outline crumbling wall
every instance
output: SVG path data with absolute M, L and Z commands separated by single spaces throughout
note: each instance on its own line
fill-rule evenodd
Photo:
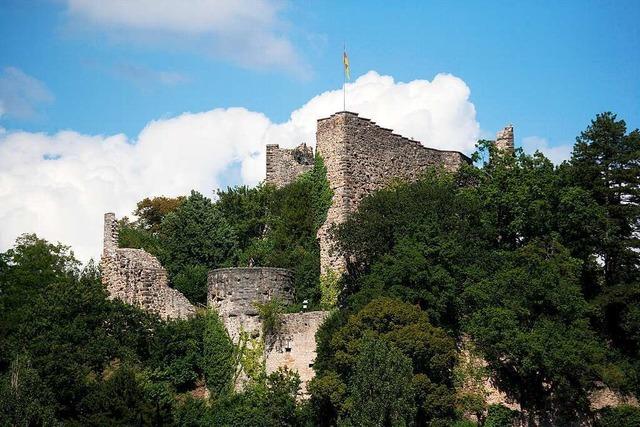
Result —
M 495 142 L 495 146 L 498 151 L 507 154 L 514 154 L 514 132 L 513 125 L 510 124 L 497 133 Z
M 326 221 L 318 232 L 321 252 L 321 269 L 324 274 L 329 270 L 342 271 L 345 264 L 344 260 L 332 253 L 333 244 L 327 233 L 332 225 L 343 222 L 348 214 L 355 211 L 363 197 L 386 186 L 394 180 L 411 181 L 417 180 L 429 167 L 442 167 L 449 171 L 454 171 L 471 160 L 460 152 L 439 150 L 425 147 L 420 142 L 398 135 L 391 130 L 378 126 L 372 121 L 350 112 L 342 112 L 317 121 L 317 153 L 323 158 L 327 171 L 327 177 L 334 194 Z
M 237 342 L 241 331 L 245 331 L 253 337 L 261 336 L 261 324 L 255 303 L 264 303 L 276 298 L 285 304 L 293 302 L 293 273 L 288 269 L 265 267 L 247 267 L 245 268 L 225 268 L 213 270 L 208 273 L 208 286 L 207 305 L 216 309 L 232 339 Z
M 266 183 L 273 185 L 279 188 L 287 185 L 295 180 L 299 175 L 312 169 L 314 162 L 314 156 L 312 148 L 303 143 L 297 147 L 292 149 L 282 149 L 276 144 L 268 144 L 266 147 Z
M 118 248 L 118 225 L 114 213 L 106 213 L 104 217 L 104 240 L 103 253 L 101 261 L 101 272 L 102 282 L 106 287 L 111 299 L 117 298 L 128 304 L 134 305 L 158 315 L 163 319 L 176 318 L 187 318 L 195 314 L 195 307 L 178 291 L 168 286 L 167 272 L 155 257 L 141 249 Z
M 314 376 L 315 372 L 313 366 L 316 356 L 316 343 L 315 334 L 329 314 L 328 310 L 287 314 L 282 316 L 282 325 L 276 336 L 269 340 L 270 344 L 265 350 L 265 361 L 267 374 L 273 372 L 280 368 L 286 368 L 298 372 L 301 382 L 301 391 L 304 396 L 307 392 L 306 385 Z
M 315 335 L 318 329 L 329 313 L 321 311 L 285 314 L 281 315 L 282 323 L 273 336 L 263 337 L 262 324 L 255 302 L 264 303 L 276 298 L 286 305 L 293 302 L 293 274 L 289 269 L 261 267 L 248 267 L 246 268 L 226 268 L 213 270 L 208 273 L 208 306 L 215 308 L 234 342 L 239 342 L 241 330 L 247 333 L 253 338 L 259 338 L 265 340 L 265 350 L 264 357 L 266 372 L 270 373 L 284 367 L 297 371 L 302 382 L 302 392 L 306 395 L 306 384 L 314 375 L 313 365 L 316 355 L 316 346 Z M 242 374 L 235 387 L 241 388 L 246 379 Z

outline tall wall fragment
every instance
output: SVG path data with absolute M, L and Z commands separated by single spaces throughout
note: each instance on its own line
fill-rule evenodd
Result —
M 195 314 L 195 308 L 182 293 L 168 286 L 167 272 L 156 258 L 142 249 L 118 248 L 118 225 L 114 213 L 106 213 L 104 217 L 104 243 L 101 261 L 101 272 L 102 282 L 106 287 L 110 297 L 119 299 L 128 304 L 134 305 L 158 315 L 163 319 L 178 318 L 187 318 Z
M 510 124 L 498 132 L 497 133 L 495 142 L 495 146 L 498 152 L 511 155 L 514 153 L 514 130 L 513 125 Z
M 371 193 L 384 187 L 394 180 L 415 181 L 430 167 L 442 167 L 449 171 L 454 171 L 471 160 L 461 152 L 440 150 L 425 147 L 420 142 L 398 135 L 391 130 L 378 126 L 371 120 L 359 117 L 357 113 L 341 112 L 317 121 L 317 153 L 323 158 L 327 171 L 327 177 L 334 194 L 326 221 L 317 234 L 320 240 L 322 274 L 330 270 L 343 271 L 346 261 L 332 252 L 333 244 L 328 233 L 331 226 L 343 222 L 349 214 L 355 211 L 363 198 Z
M 298 372 L 301 382 L 301 391 L 302 395 L 307 395 L 307 383 L 314 377 L 315 373 L 313 366 L 316 358 L 316 333 L 329 314 L 328 310 L 287 314 L 283 315 L 281 328 L 273 339 L 267 340 L 268 344 L 265 350 L 265 362 L 267 374 L 283 368 Z

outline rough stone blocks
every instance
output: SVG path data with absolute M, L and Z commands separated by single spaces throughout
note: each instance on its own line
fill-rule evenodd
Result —
M 114 213 L 106 213 L 104 217 L 104 241 L 103 254 L 101 260 L 101 273 L 102 281 L 108 291 L 110 298 L 116 298 L 128 304 L 134 305 L 158 315 L 163 319 L 176 318 L 187 318 L 195 314 L 195 307 L 178 291 L 170 287 L 166 271 L 155 257 L 141 249 L 118 248 L 118 225 Z
M 298 176 L 312 169 L 314 164 L 314 156 L 312 148 L 303 143 L 297 147 L 292 149 L 282 149 L 276 144 L 268 144 L 266 147 L 266 183 L 275 186 L 279 188 L 287 185 L 294 181 Z
M 453 172 L 471 160 L 461 152 L 439 150 L 425 147 L 420 142 L 398 135 L 391 130 L 378 126 L 371 120 L 359 117 L 356 113 L 341 112 L 317 121 L 317 154 L 321 156 L 327 169 L 327 177 L 333 193 L 332 205 L 329 209 L 326 221 L 318 232 L 321 252 L 321 271 L 326 274 L 330 269 L 341 273 L 345 267 L 345 260 L 335 253 L 329 233 L 332 226 L 345 221 L 349 214 L 355 211 L 364 197 L 388 185 L 394 180 L 413 181 L 418 179 L 431 167 L 443 168 Z
M 280 368 L 285 367 L 293 371 L 297 371 L 302 382 L 301 391 L 303 395 L 307 394 L 306 384 L 314 377 L 315 373 L 313 366 L 316 358 L 316 341 L 315 334 L 330 313 L 326 311 L 314 311 L 288 314 L 283 315 L 281 328 L 277 335 L 270 340 L 270 345 L 266 348 L 265 361 L 267 374 L 273 372 Z
M 261 325 L 255 303 L 264 303 L 274 299 L 280 300 L 285 305 L 293 302 L 293 273 L 288 269 L 264 267 L 247 267 L 245 268 L 223 268 L 210 271 L 208 275 L 208 286 L 207 305 L 216 309 L 233 340 L 237 342 L 241 329 L 254 337 L 261 335 Z

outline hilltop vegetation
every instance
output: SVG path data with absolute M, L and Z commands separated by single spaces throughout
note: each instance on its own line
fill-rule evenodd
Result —
M 334 311 L 318 333 L 318 355 L 308 401 L 297 401 L 298 376 L 282 370 L 267 377 L 258 357 L 250 358 L 231 343 L 216 314 L 204 310 L 192 320 L 163 322 L 132 307 L 108 300 L 93 264 L 81 269 L 69 248 L 26 235 L 0 257 L 0 417 L 3 425 L 215 425 L 468 426 L 465 415 L 474 414 L 484 426 L 509 426 L 515 419 L 537 424 L 566 425 L 597 417 L 597 426 L 638 426 L 640 410 L 625 406 L 595 412 L 590 406 L 590 395 L 602 386 L 640 398 L 640 131 L 627 131 L 624 121 L 607 112 L 596 117 L 576 141 L 571 160 L 556 167 L 540 153 L 491 156 L 492 162 L 466 167 L 454 175 L 434 170 L 415 183 L 397 183 L 366 198 L 347 222 L 333 230 L 349 266 L 336 299 L 328 294 L 333 278 L 320 277 L 317 229 L 322 224 L 331 197 L 320 158 L 313 171 L 283 189 L 238 187 L 219 192 L 213 202 L 197 192 L 180 199 L 146 199 L 138 204 L 137 221 L 121 221 L 120 246 L 141 247 L 158 256 L 169 272 L 171 283 L 193 302 L 205 302 L 207 269 L 250 264 L 294 269 L 297 298 L 317 307 L 335 304 Z M 498 405 L 487 407 L 480 390 L 465 386 L 475 379 L 462 368 L 461 347 L 486 359 L 486 371 L 506 394 L 521 404 L 520 414 Z M 253 376 L 243 392 L 232 390 L 239 363 L 254 363 Z M 476 161 L 495 150 L 488 141 L 479 141 Z

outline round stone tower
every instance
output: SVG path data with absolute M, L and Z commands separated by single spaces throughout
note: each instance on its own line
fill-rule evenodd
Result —
M 258 313 L 255 303 L 264 303 L 276 298 L 286 305 L 294 301 L 294 293 L 293 274 L 289 269 L 265 267 L 247 267 L 245 268 L 225 268 L 213 270 L 208 273 L 208 286 L 207 305 L 216 309 L 232 338 L 236 341 L 242 329 L 254 337 L 260 335 L 261 329 Z

